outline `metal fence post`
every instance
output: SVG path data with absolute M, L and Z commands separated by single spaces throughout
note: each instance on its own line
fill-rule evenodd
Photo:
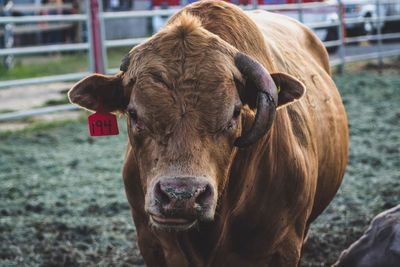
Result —
M 95 67 L 93 53 L 92 29 L 91 24 L 91 16 L 90 5 L 89 0 L 85 0 L 86 17 L 85 30 L 86 31 L 84 35 L 85 37 L 86 35 L 87 40 L 86 40 L 89 45 L 89 49 L 88 49 L 87 53 L 88 67 L 89 65 L 88 71 L 91 72 L 95 72 Z
M 381 14 L 381 6 L 378 0 L 375 1 L 377 12 L 377 26 L 378 44 L 378 58 L 379 72 L 382 72 L 383 63 L 382 52 L 382 37 L 381 33 L 382 33 L 383 24 Z
M 340 74 L 343 74 L 345 70 L 345 47 L 346 43 L 345 38 L 345 23 L 344 6 L 342 2 L 342 0 L 337 0 L 338 4 L 339 24 L 338 32 L 339 34 L 339 38 L 341 42 L 341 45 L 339 49 L 340 59 L 339 70 Z
M 253 9 L 257 9 L 258 7 L 258 0 L 252 0 L 252 7 Z
M 106 45 L 106 37 L 105 20 L 103 14 L 104 10 L 102 0 L 99 0 L 99 19 L 100 25 L 99 23 L 100 29 L 100 44 L 102 56 L 102 64 L 104 73 L 106 73 L 108 68 L 108 51 Z
M 88 10 L 90 13 L 90 18 L 91 38 L 92 54 L 94 61 L 94 68 L 95 72 L 100 73 L 104 73 L 104 69 L 102 56 L 101 41 L 100 33 L 99 14 L 99 7 L 98 0 L 90 0 L 90 4 L 89 5 L 90 9 Z
M 4 25 L 4 48 L 12 48 L 14 43 L 13 30 L 13 25 L 12 23 L 8 23 Z M 13 64 L 13 60 L 14 58 L 12 54 L 4 56 L 4 65 L 6 69 L 11 69 Z M 11 9 L 13 6 L 13 1 L 8 1 L 3 10 L 4 16 L 11 16 Z
M 300 5 L 298 9 L 298 13 L 299 21 L 303 23 L 304 22 L 303 9 L 303 0 L 298 0 L 296 1 L 298 5 Z

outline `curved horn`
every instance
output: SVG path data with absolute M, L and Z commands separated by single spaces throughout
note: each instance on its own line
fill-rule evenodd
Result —
M 246 81 L 251 81 L 255 88 L 246 88 L 254 91 L 254 94 L 257 94 L 257 110 L 254 122 L 249 131 L 235 141 L 235 145 L 239 147 L 244 147 L 253 144 L 269 130 L 275 117 L 276 107 L 278 100 L 278 94 L 276 86 L 272 78 L 266 69 L 262 65 L 243 53 L 238 53 L 235 57 L 235 64 L 246 80 Z M 246 102 L 245 98 L 244 102 Z

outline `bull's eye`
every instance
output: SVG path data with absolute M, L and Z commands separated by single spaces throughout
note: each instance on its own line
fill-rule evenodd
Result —
M 232 121 L 229 122 L 226 128 L 226 130 L 231 130 L 235 128 L 236 124 L 236 122 L 232 120 Z
M 141 132 L 144 128 L 143 124 L 141 122 L 138 117 L 137 112 L 134 110 L 128 110 L 128 112 L 131 122 L 132 126 L 139 132 Z
M 228 123 L 225 129 L 229 131 L 235 129 L 237 125 L 237 121 L 240 115 L 241 111 L 241 107 L 238 105 L 236 105 L 233 113 L 232 118 Z
M 234 119 L 238 118 L 241 112 L 241 107 L 239 106 L 235 106 L 233 116 Z
M 137 112 L 133 110 L 129 110 L 128 112 L 131 120 L 133 124 L 136 124 L 138 119 L 137 114 Z

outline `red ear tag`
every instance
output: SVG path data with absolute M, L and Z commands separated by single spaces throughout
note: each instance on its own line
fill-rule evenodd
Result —
M 101 136 L 118 135 L 119 133 L 117 121 L 116 117 L 114 114 L 101 112 L 96 112 L 88 117 L 89 128 L 91 137 L 92 136 Z

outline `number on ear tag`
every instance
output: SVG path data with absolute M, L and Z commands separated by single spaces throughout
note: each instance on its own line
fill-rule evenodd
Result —
M 104 113 L 96 112 L 88 117 L 89 128 L 91 137 L 92 136 L 101 136 L 118 135 L 119 133 L 118 127 L 117 120 L 115 115 L 110 113 Z

